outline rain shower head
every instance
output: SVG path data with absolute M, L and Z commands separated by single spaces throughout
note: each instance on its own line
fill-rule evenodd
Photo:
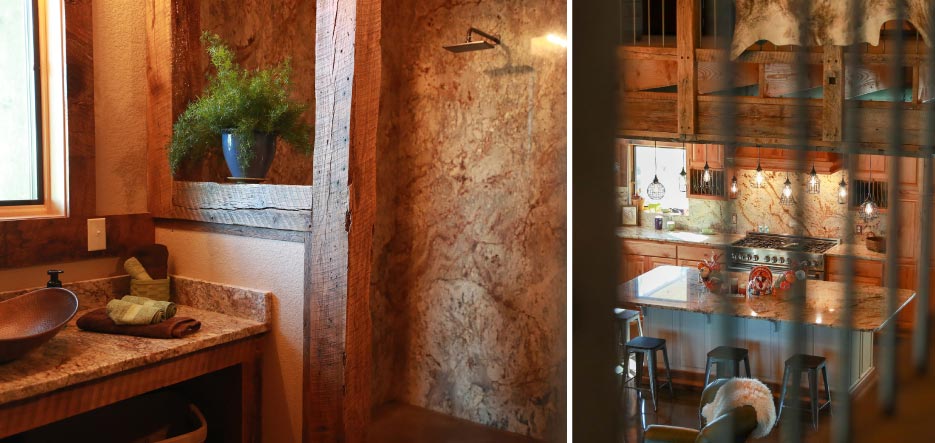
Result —
M 467 32 L 466 42 L 457 44 L 443 46 L 443 48 L 456 53 L 467 52 L 479 50 L 491 49 L 500 44 L 500 39 L 484 32 L 471 27 Z M 472 34 L 476 34 L 482 37 L 482 40 L 472 41 Z

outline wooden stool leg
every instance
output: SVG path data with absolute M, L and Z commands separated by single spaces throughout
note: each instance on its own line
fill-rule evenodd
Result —
M 817 369 L 808 369 L 808 375 L 812 421 L 813 428 L 817 430 L 818 422 L 818 400 Z
M 750 367 L 749 357 L 744 357 L 744 365 L 746 373 L 747 378 L 752 378 Z
M 705 378 L 704 384 L 705 388 L 709 383 L 709 381 L 710 375 L 712 362 L 711 361 L 711 357 L 707 357 L 706 359 L 706 363 Z
M 662 349 L 667 376 L 667 378 L 670 394 L 674 399 L 674 390 L 671 376 L 671 372 L 667 352 L 667 348 L 663 347 Z
M 657 411 L 657 405 L 656 396 L 657 392 L 656 369 L 656 353 L 654 349 L 648 353 L 649 376 L 650 390 L 652 398 L 653 406 L 653 412 Z
M 833 415 L 833 409 L 831 395 L 831 388 L 828 382 L 827 369 L 826 365 L 821 367 L 823 383 L 827 394 L 827 402 L 829 409 L 829 414 Z
M 777 417 L 776 419 L 778 424 L 781 417 L 786 397 L 787 390 L 787 386 L 790 375 L 789 367 L 787 365 L 784 369 L 783 380 L 781 390 L 780 403 L 779 408 L 777 412 Z

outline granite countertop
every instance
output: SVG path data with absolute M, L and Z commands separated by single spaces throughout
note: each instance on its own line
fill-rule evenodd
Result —
M 886 254 L 872 251 L 867 248 L 865 242 L 853 243 L 853 254 L 855 258 L 867 260 L 881 261 L 885 261 L 886 257 Z M 842 243 L 835 246 L 825 252 L 825 255 L 842 257 L 846 255 L 846 245 Z
M 669 242 L 696 245 L 723 245 L 732 243 L 737 240 L 744 237 L 744 235 L 732 234 L 720 234 L 707 235 L 685 231 L 674 231 L 656 230 L 652 227 L 634 226 L 616 227 L 616 236 L 620 238 Z
M 636 306 L 661 308 L 702 313 L 718 313 L 729 312 L 738 317 L 789 322 L 793 320 L 791 300 L 787 295 L 762 296 L 751 299 L 720 296 L 709 293 L 701 283 L 697 269 L 688 267 L 660 266 L 619 286 L 617 302 L 620 307 Z M 833 327 L 842 327 L 843 320 L 840 315 L 844 300 L 844 283 L 813 280 L 806 280 L 805 324 Z M 866 285 L 855 285 L 852 329 L 863 331 L 877 331 L 896 315 L 888 317 L 885 312 L 885 302 L 886 288 Z M 909 290 L 898 290 L 897 313 L 915 297 L 915 293 Z M 742 281 L 746 281 L 746 275 L 735 274 Z
M 47 342 L 19 359 L 0 365 L 0 405 L 36 396 L 74 385 L 181 356 L 211 347 L 266 333 L 269 329 L 268 292 L 247 289 L 173 276 L 173 298 L 178 304 L 177 316 L 194 318 L 201 322 L 201 330 L 184 338 L 172 339 L 155 339 L 90 332 L 77 329 L 76 322 L 84 313 L 105 303 L 104 292 L 124 295 L 130 280 L 125 276 L 64 285 L 78 294 L 80 310 L 59 333 Z M 0 295 L 0 300 L 21 294 L 23 290 Z

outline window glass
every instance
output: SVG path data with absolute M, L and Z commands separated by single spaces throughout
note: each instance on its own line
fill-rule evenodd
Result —
M 33 2 L 26 0 L 2 0 L 0 4 L 0 78 L 0 205 L 41 203 L 42 191 L 40 152 L 38 136 L 38 122 L 36 85 L 37 71 L 37 58 L 34 52 L 35 39 L 33 17 Z
M 679 184 L 680 174 L 685 164 L 685 150 L 681 148 L 655 148 L 651 146 L 634 146 L 634 180 L 639 194 L 645 199 L 644 204 L 660 203 L 662 208 L 672 208 L 684 210 L 688 210 L 688 198 L 686 192 L 680 191 Z M 657 175 L 659 180 L 665 188 L 665 194 L 661 200 L 647 199 L 647 188 Z

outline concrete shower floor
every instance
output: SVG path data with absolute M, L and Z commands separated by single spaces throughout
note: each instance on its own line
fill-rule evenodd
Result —
M 381 407 L 375 411 L 369 434 L 369 441 L 385 443 L 533 443 L 539 441 L 528 437 L 488 427 L 418 407 L 402 404 L 392 403 Z

